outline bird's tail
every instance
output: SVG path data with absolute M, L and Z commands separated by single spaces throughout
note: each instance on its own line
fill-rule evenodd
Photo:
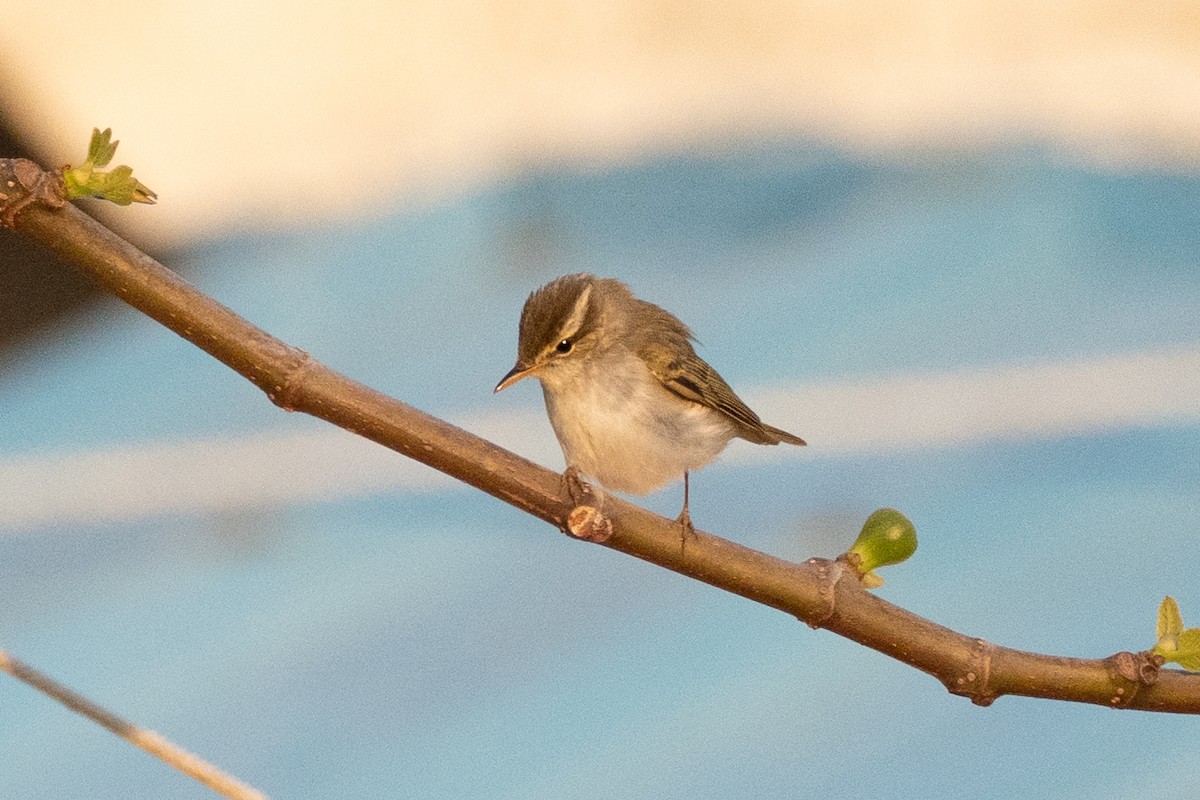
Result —
M 740 435 L 744 438 L 754 443 L 768 445 L 776 445 L 783 443 L 799 446 L 807 445 L 805 440 L 783 430 L 760 422 L 760 425 L 753 428 L 747 427 Z

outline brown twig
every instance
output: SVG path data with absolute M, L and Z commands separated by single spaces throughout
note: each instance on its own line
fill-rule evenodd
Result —
M 8 654 L 0 649 L 0 669 L 42 692 L 176 769 L 231 800 L 267 800 L 265 795 L 196 756 L 180 748 L 153 731 L 139 727 L 119 717 L 65 686 Z
M 22 158 L 2 158 L 0 162 L 0 227 L 13 227 L 17 214 L 27 207 L 37 204 L 58 208 L 66 203 L 65 187 L 61 175 L 45 171 L 33 161 Z
M 825 628 L 936 676 L 949 690 L 985 706 L 1004 693 L 1089 703 L 1112 707 L 1200 714 L 1200 676 L 1160 668 L 1151 655 L 1123 653 L 1103 660 L 1070 659 L 1012 650 L 955 632 L 886 602 L 864 590 L 843 563 L 814 559 L 802 564 L 790 563 L 699 531 L 682 549 L 676 523 L 610 496 L 601 509 L 572 515 L 575 506 L 558 475 L 456 427 L 347 378 L 247 322 L 70 205 L 59 210 L 33 204 L 24 210 L 16 225 L 83 271 L 104 287 L 243 375 L 283 408 L 307 413 L 348 429 L 476 487 L 566 531 L 788 613 L 813 626 Z

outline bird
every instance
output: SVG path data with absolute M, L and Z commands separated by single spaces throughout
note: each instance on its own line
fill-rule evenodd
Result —
M 637 495 L 648 494 L 683 476 L 684 504 L 677 520 L 685 536 L 694 531 L 688 507 L 689 474 L 711 463 L 734 437 L 763 445 L 806 445 L 802 438 L 763 422 L 707 362 L 695 353 L 693 331 L 667 310 L 637 297 L 627 285 L 619 280 L 584 273 L 561 276 L 529 294 L 520 316 L 516 363 L 494 388 L 497 393 L 530 376 L 541 383 L 548 417 L 568 465 L 564 475 L 569 481 L 583 475 L 612 490 Z

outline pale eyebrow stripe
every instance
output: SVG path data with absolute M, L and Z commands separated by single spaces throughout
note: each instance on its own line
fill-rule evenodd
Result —
M 585 320 L 593 288 L 590 284 L 585 286 L 583 290 L 577 298 L 570 314 L 564 322 L 560 332 L 562 338 L 570 338 L 577 333 Z

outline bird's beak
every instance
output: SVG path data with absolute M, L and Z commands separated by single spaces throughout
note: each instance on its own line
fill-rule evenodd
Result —
M 514 366 L 495 387 L 494 392 L 495 393 L 505 389 L 533 373 L 535 369 L 518 360 Z

